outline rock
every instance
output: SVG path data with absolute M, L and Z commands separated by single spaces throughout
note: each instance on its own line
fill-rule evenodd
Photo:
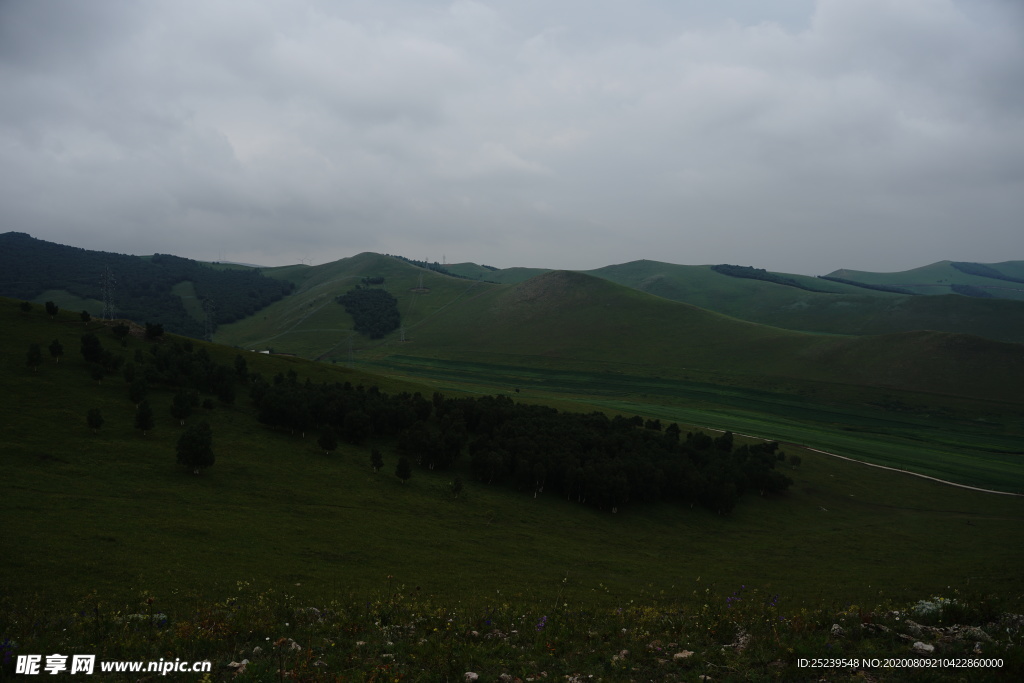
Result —
M 474 672 L 466 672 L 464 675 L 464 680 L 468 683 L 475 683 L 479 678 L 478 674 Z
M 923 635 L 924 631 L 923 627 L 919 624 L 907 618 L 904 623 L 909 633 L 914 636 L 919 637 Z
M 970 640 L 986 642 L 992 642 L 992 638 L 984 631 L 981 628 L 973 626 L 966 626 L 961 629 L 958 634 L 958 638 L 962 640 Z
M 695 653 L 692 651 L 684 650 L 674 654 L 672 659 L 677 661 L 684 660 L 692 656 Z
M 918 641 L 913 644 L 913 649 L 916 653 L 923 654 L 932 654 L 935 650 L 935 646 L 919 641 Z
M 833 624 L 830 630 L 830 633 L 833 638 L 841 638 L 845 637 L 845 630 L 838 624 Z

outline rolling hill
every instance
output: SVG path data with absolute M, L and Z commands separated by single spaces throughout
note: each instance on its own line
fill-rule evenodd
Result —
M 965 274 L 950 266 L 950 262 L 902 273 L 886 274 L 844 270 L 832 272 L 828 277 L 860 282 L 870 286 L 892 286 L 908 291 L 904 294 L 875 290 L 841 282 L 794 274 L 772 273 L 778 277 L 791 279 L 807 289 L 803 289 L 767 281 L 730 277 L 714 271 L 712 266 L 679 265 L 649 260 L 641 260 L 582 272 L 670 300 L 683 302 L 741 319 L 791 330 L 830 334 L 871 335 L 927 330 L 973 334 L 1000 341 L 1024 343 L 1024 285 Z M 473 264 L 456 264 L 446 268 L 461 275 L 513 285 L 549 271 L 540 269 L 514 268 L 492 271 Z M 950 288 L 955 284 L 974 286 L 991 298 L 982 298 L 959 295 Z M 991 265 L 1010 277 L 1024 269 L 1024 261 Z

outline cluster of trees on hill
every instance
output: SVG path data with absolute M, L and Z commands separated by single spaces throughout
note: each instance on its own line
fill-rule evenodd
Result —
M 719 513 L 728 513 L 744 493 L 768 494 L 785 491 L 792 482 L 774 467 L 784 456 L 773 443 L 736 447 L 729 432 L 715 439 L 701 432 L 683 435 L 675 424 L 665 428 L 657 421 L 608 417 L 602 413 L 580 414 L 560 412 L 552 408 L 519 404 L 506 397 L 448 398 L 436 393 L 430 401 L 417 393 L 390 396 L 373 387 L 300 383 L 295 375 L 279 375 L 269 382 L 260 377 L 252 378 L 250 394 L 263 424 L 299 433 L 320 429 L 356 445 L 372 437 L 395 439 L 400 457 L 427 470 L 447 470 L 466 455 L 474 478 L 483 483 L 510 486 L 535 496 L 547 492 L 602 509 L 614 509 L 626 504 L 667 500 L 704 506 Z
M 346 311 L 352 316 L 356 331 L 374 339 L 381 338 L 399 327 L 401 322 L 396 298 L 384 289 L 365 288 L 357 284 L 356 288 L 336 298 L 337 302 L 345 307 Z
M 917 295 L 917 293 L 910 290 L 898 287 L 887 285 L 869 284 L 847 279 L 830 276 L 818 276 L 819 279 L 845 284 L 871 290 L 895 293 L 906 295 Z
M 968 262 L 950 262 L 952 267 L 966 274 L 1000 280 L 1017 283 L 1024 283 L 1024 279 L 1013 277 L 1005 274 L 989 266 L 983 264 Z
M 808 286 L 791 278 L 768 272 L 764 269 L 759 269 L 747 266 L 741 266 L 726 264 L 719 264 L 711 267 L 715 272 L 732 277 L 760 280 L 793 287 L 814 292 L 821 292 L 824 290 L 819 290 Z
M 112 295 L 117 317 L 140 321 L 159 321 L 169 331 L 198 338 L 205 334 L 205 324 L 189 315 L 180 298 L 171 290 L 177 283 L 192 281 L 198 299 L 214 301 L 214 324 L 225 324 L 248 316 L 291 292 L 294 286 L 290 283 L 266 277 L 257 270 L 219 270 L 192 260 L 169 255 L 157 254 L 150 258 L 87 250 L 38 240 L 24 233 L 4 233 L 0 238 L 0 295 L 30 300 L 49 290 L 65 290 L 79 297 L 101 301 L 104 297 L 101 280 L 108 268 L 114 279 Z

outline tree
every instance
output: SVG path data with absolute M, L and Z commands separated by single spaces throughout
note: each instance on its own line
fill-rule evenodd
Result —
M 87 414 L 87 424 L 94 432 L 98 432 L 99 428 L 104 424 L 104 418 L 103 418 L 100 410 L 96 408 L 91 408 Z
M 376 449 L 372 449 L 371 454 L 371 465 L 375 473 L 379 471 L 383 466 L 384 464 L 382 455 L 380 451 Z
M 365 412 L 361 410 L 355 410 L 346 414 L 343 420 L 342 429 L 342 437 L 348 442 L 355 445 L 360 444 L 365 438 L 369 436 L 372 430 L 373 424 L 372 418 Z
M 52 301 L 48 301 L 44 303 L 47 314 L 50 315 L 51 319 L 55 317 L 59 310 L 59 307 Z
M 123 342 L 130 332 L 130 327 L 123 323 L 119 323 L 112 327 L 112 333 L 115 338 L 120 341 Z
M 59 365 L 59 360 L 63 353 L 63 347 L 58 339 L 54 339 L 49 346 L 49 351 L 51 356 L 56 359 L 56 361 Z
M 214 465 L 215 458 L 212 448 L 212 431 L 208 423 L 204 421 L 198 424 L 188 427 L 182 434 L 177 443 L 177 462 L 187 468 L 192 469 L 194 474 L 199 474 L 201 469 Z
M 83 323 L 87 323 L 91 321 L 91 315 L 88 311 L 84 310 L 80 314 L 80 318 Z
M 95 334 L 89 333 L 81 336 L 81 353 L 85 361 L 91 363 L 98 363 L 102 361 L 103 357 L 103 349 L 100 340 Z
M 148 401 L 143 400 L 138 407 L 135 418 L 135 427 L 143 432 L 144 436 L 154 427 L 154 420 L 153 413 Z
M 171 413 L 175 420 L 179 420 L 180 425 L 184 426 L 186 418 L 190 416 L 192 412 L 193 402 L 193 397 L 184 391 L 180 391 L 174 396 L 171 407 Z
M 407 456 L 401 455 L 397 463 L 395 473 L 398 478 L 401 479 L 403 484 L 411 477 L 411 466 Z
M 22 301 L 19 306 L 21 311 L 26 313 L 31 312 L 32 306 L 29 301 Z
M 153 340 L 160 338 L 164 334 L 164 330 L 162 324 L 152 324 L 146 321 L 145 326 L 145 335 L 146 339 Z
M 36 371 L 38 367 L 42 362 L 41 344 L 30 344 L 26 356 L 27 365 L 34 371 Z
M 327 455 L 338 447 L 338 439 L 336 433 L 329 427 L 325 427 L 321 433 L 318 440 L 318 445 L 323 449 Z
M 143 402 L 147 395 L 148 391 L 148 385 L 145 379 L 140 376 L 130 383 L 129 388 L 129 395 L 132 402 L 138 406 Z

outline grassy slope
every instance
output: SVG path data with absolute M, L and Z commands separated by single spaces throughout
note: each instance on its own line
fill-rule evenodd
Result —
M 821 292 L 813 292 L 768 282 L 724 276 L 712 270 L 710 266 L 686 266 L 647 260 L 641 260 L 582 272 L 664 298 L 687 303 L 744 320 L 794 330 L 822 333 L 863 335 L 928 330 L 974 334 L 1001 341 L 1024 342 L 1024 303 L 1012 301 L 1014 292 L 991 290 L 1007 299 L 985 300 L 951 294 L 948 285 L 916 288 L 919 293 L 945 296 L 917 297 L 881 292 L 796 274 L 782 274 Z M 472 263 L 446 266 L 452 273 L 508 284 L 516 284 L 549 271 L 541 269 L 518 268 L 490 271 Z M 947 266 L 940 273 L 946 277 L 960 276 L 950 282 L 978 283 L 999 286 L 998 282 L 967 276 Z M 892 282 L 889 276 L 873 279 L 852 271 L 838 271 L 834 275 L 871 283 Z M 1015 262 L 994 264 L 1013 276 Z M 909 279 L 917 282 L 926 276 L 910 270 Z M 897 280 L 905 274 L 894 274 Z M 938 277 L 929 271 L 928 277 Z
M 1024 342 L 1024 302 L 978 299 L 956 295 L 933 297 L 917 297 L 879 292 L 804 276 L 785 274 L 811 287 L 826 290 L 831 294 L 812 292 L 768 282 L 723 276 L 707 266 L 682 266 L 645 260 L 612 266 L 588 272 L 599 277 L 666 298 L 687 303 L 745 320 L 794 330 L 860 335 L 929 330 L 974 334 L 1002 341 Z M 849 274 L 840 277 L 861 279 Z
M 668 596 L 712 584 L 725 594 L 742 584 L 782 595 L 784 602 L 863 602 L 875 598 L 916 599 L 957 585 L 1018 595 L 1024 590 L 1024 500 L 961 490 L 803 452 L 801 468 L 787 472 L 797 481 L 789 495 L 776 499 L 745 498 L 730 519 L 701 511 L 657 506 L 610 516 L 544 496 L 536 499 L 467 482 L 467 495 L 454 501 L 442 492 L 451 474 L 418 472 L 406 486 L 388 474 L 396 458 L 385 443 L 386 471 L 374 476 L 367 464 L 369 447 L 344 447 L 328 458 L 312 441 L 267 430 L 254 422 L 241 395 L 235 407 L 220 406 L 203 417 L 213 424 L 217 464 L 198 478 L 173 465 L 178 428 L 169 415 L 170 393 L 156 391 L 151 397 L 158 426 L 145 438 L 132 428 L 133 407 L 119 377 L 93 383 L 77 352 L 79 334 L 92 328 L 110 349 L 118 349 L 99 324 L 86 328 L 69 313 L 52 322 L 40 310 L 24 316 L 5 299 L 0 314 L 5 335 L 0 340 L 0 462 L 7 476 L 0 504 L 5 520 L 5 561 L 0 568 L 0 587 L 9 595 L 46 604 L 75 604 L 94 589 L 101 598 L 131 600 L 150 590 L 169 605 L 195 594 L 221 599 L 240 580 L 273 587 L 306 600 L 383 590 L 387 577 L 449 600 L 501 595 L 523 600 L 551 599 L 570 588 L 571 599 L 587 603 L 609 597 L 616 602 L 664 590 Z M 315 379 L 372 381 L 354 371 L 292 359 L 250 355 L 250 368 L 271 375 L 288 368 Z M 58 365 L 49 358 L 36 373 L 23 365 L 26 347 L 60 338 L 67 354 Z M 98 406 L 108 421 L 97 435 L 85 428 L 85 412 Z M 237 351 L 210 346 L 213 359 L 228 364 Z M 378 382 L 386 392 L 409 388 L 384 378 Z M 147 343 L 131 338 L 126 355 Z
M 903 287 L 924 294 L 951 293 L 950 284 L 962 284 L 984 287 L 995 297 L 1017 300 L 1024 300 L 1024 285 L 1015 283 L 966 274 L 952 267 L 951 261 L 941 261 L 930 265 L 905 271 L 890 273 L 880 273 L 842 269 L 829 274 L 833 276 L 871 284 L 889 284 Z M 994 264 L 987 264 L 1010 276 L 1017 277 L 1024 277 L 1024 263 L 1018 260 Z
M 760 381 L 763 377 L 873 386 L 1010 401 L 1020 400 L 1015 387 L 1024 381 L 1024 346 L 947 333 L 917 332 L 864 338 L 809 335 L 737 320 L 685 304 L 668 301 L 582 274 L 557 271 L 514 286 L 485 290 L 422 324 L 402 351 L 409 355 L 490 360 L 497 362 L 528 359 L 527 364 L 552 367 L 608 363 L 644 368 L 644 373 L 679 377 L 695 371 L 719 373 Z
M 364 277 L 385 277 L 384 287 L 398 299 L 403 322 L 407 329 L 412 328 L 474 291 L 495 286 L 445 276 L 413 266 L 394 258 L 370 253 L 362 254 L 317 267 L 299 266 L 263 270 L 269 276 L 290 280 L 297 285 L 296 292 L 246 320 L 220 327 L 214 339 L 220 343 L 248 348 L 271 348 L 309 358 L 347 359 L 350 337 L 358 351 L 368 340 L 352 333 L 352 319 L 334 298 L 352 289 Z M 421 276 L 425 291 L 418 291 Z

